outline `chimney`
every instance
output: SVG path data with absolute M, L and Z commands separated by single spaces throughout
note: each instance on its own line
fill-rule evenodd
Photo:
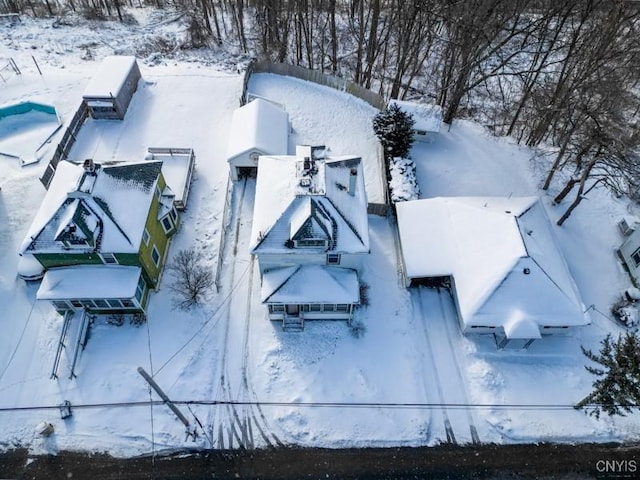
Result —
M 349 181 L 348 194 L 352 196 L 355 196 L 356 187 L 357 173 L 357 169 L 355 168 L 351 168 L 350 170 Z
M 93 159 L 85 159 L 83 163 L 83 167 L 85 171 L 86 172 L 91 174 L 95 173 L 95 165 Z

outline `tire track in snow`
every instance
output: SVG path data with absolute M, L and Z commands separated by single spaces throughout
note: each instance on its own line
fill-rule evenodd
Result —
M 250 353 L 250 330 L 252 312 L 251 308 L 254 282 L 254 259 L 250 256 L 248 262 L 248 280 L 242 286 L 246 287 L 246 297 L 240 287 L 228 305 L 227 309 L 219 390 L 223 401 L 235 401 L 248 402 L 257 400 L 257 396 L 251 385 L 248 368 Z M 257 439 L 267 447 L 284 446 L 277 435 L 272 431 L 260 406 L 247 404 L 237 405 L 225 403 L 223 408 L 217 407 L 218 431 L 218 448 L 231 448 L 250 449 L 255 448 Z M 237 183 L 234 189 L 241 188 L 238 203 L 232 202 L 233 242 L 232 248 L 226 247 L 225 250 L 231 252 L 230 285 L 234 285 L 237 267 L 248 253 L 248 238 L 250 234 L 255 181 L 245 179 L 241 184 Z M 231 358 L 231 352 L 239 352 L 239 356 Z M 241 317 L 243 325 L 234 325 Z M 226 444 L 224 433 L 226 429 L 228 434 Z M 259 438 L 254 437 L 254 429 L 259 434 Z M 231 234 L 225 241 L 231 242 Z M 239 364 L 231 366 L 234 361 Z M 214 412 L 212 419 L 217 418 Z M 234 375 L 239 372 L 239 378 Z
M 466 426 L 462 430 L 459 416 L 455 416 L 457 421 L 453 422 L 450 413 L 451 408 L 447 408 L 447 404 L 469 404 L 465 382 L 451 335 L 449 324 L 455 319 L 447 312 L 444 296 L 449 293 L 438 288 L 435 292 L 422 286 L 411 290 L 412 302 L 414 309 L 414 317 L 418 315 L 426 343 L 428 359 L 440 404 L 442 404 L 442 413 L 447 443 L 458 444 L 462 438 L 467 438 L 464 430 L 468 430 L 472 444 L 480 443 L 473 416 L 468 408 L 464 408 L 466 420 Z M 435 318 L 436 322 L 428 323 L 429 314 L 424 307 L 425 296 L 431 294 L 437 295 L 440 315 Z M 451 365 L 455 376 L 455 381 L 443 382 L 442 369 L 447 368 L 447 372 L 451 371 Z M 441 333 L 437 338 L 446 337 L 446 343 L 435 342 L 433 333 Z M 460 437 L 456 438 L 455 430 Z M 454 431 L 454 425 L 457 427 Z

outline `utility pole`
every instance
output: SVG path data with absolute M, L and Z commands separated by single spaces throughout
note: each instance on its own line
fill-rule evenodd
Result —
M 190 425 L 189 421 L 169 398 L 156 382 L 153 379 L 142 367 L 138 367 L 137 371 L 141 375 L 173 412 L 178 418 L 186 427 L 187 435 L 188 436 L 194 435 L 195 440 L 195 430 L 192 434 L 189 429 Z

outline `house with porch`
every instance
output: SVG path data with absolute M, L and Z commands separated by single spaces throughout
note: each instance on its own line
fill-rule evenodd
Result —
M 617 251 L 619 256 L 623 263 L 623 265 L 629 274 L 635 286 L 640 285 L 640 230 L 636 219 L 630 218 L 621 220 L 619 224 L 620 231 L 627 237 Z
M 589 324 L 590 320 L 560 248 L 543 205 L 537 197 L 440 197 L 397 203 L 399 233 L 405 279 L 408 287 L 431 286 L 449 286 L 455 302 L 461 329 L 466 334 L 493 334 L 500 348 L 526 348 L 535 340 L 547 335 L 566 333 L 577 327 Z
M 60 162 L 52 182 L 20 248 L 20 254 L 32 263 L 39 263 L 44 275 L 36 298 L 50 301 L 58 312 L 83 309 L 96 313 L 145 313 L 150 289 L 158 287 L 171 238 L 177 231 L 181 221 L 174 205 L 175 195 L 164 180 L 161 161 L 149 161 L 100 164 L 87 160 L 80 164 L 67 161 Z
M 260 157 L 250 247 L 258 261 L 262 280 L 261 301 L 267 306 L 269 319 L 283 321 L 283 328 L 295 327 L 303 328 L 305 320 L 333 319 L 350 321 L 355 307 L 360 303 L 359 274 L 364 256 L 370 252 L 368 228 L 367 203 L 362 162 L 359 157 L 349 156 L 329 157 L 324 147 L 297 146 L 296 155 Z

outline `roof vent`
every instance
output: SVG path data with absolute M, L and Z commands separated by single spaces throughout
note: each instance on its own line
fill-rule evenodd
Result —
M 525 275 L 529 275 L 530 274 L 530 270 L 529 268 L 525 268 L 524 267 L 523 272 Z

